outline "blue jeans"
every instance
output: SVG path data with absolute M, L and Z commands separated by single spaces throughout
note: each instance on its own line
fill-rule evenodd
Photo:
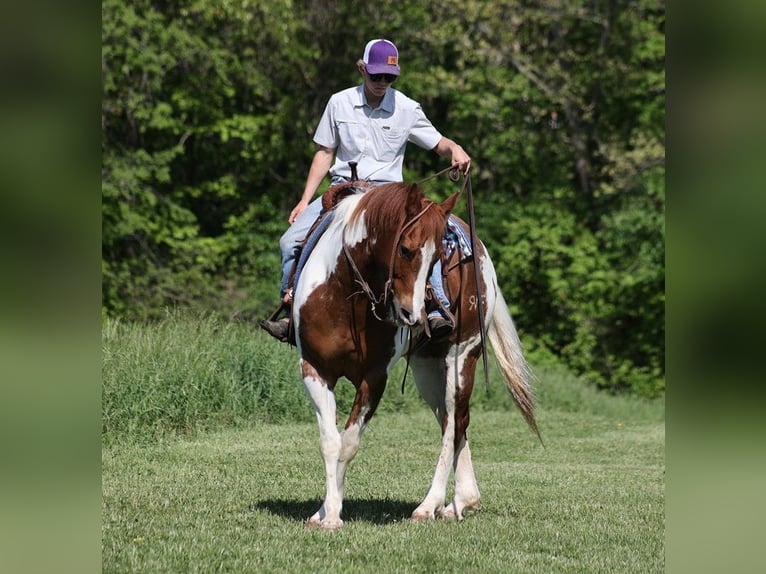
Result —
M 319 216 L 322 210 L 321 197 L 320 197 L 311 202 L 281 237 L 279 242 L 282 259 L 282 277 L 280 295 L 280 301 L 287 289 L 291 270 L 299 248 L 301 243 L 306 236 L 314 222 Z
M 280 292 L 280 301 L 286 292 L 290 275 L 297 252 L 303 240 L 322 211 L 321 197 L 313 200 L 281 237 L 279 242 L 282 260 L 282 276 Z M 445 308 L 449 308 L 449 302 L 443 289 L 441 260 L 437 260 L 433 267 L 429 280 L 437 297 Z M 333 180 L 332 184 L 340 183 L 345 180 Z

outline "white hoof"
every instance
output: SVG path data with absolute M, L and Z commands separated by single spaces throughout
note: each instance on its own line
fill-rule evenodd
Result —
M 317 518 L 313 517 L 307 521 L 305 528 L 308 530 L 316 530 L 333 531 L 341 529 L 343 526 L 343 521 L 340 519 L 334 520 L 320 520 Z
M 412 513 L 411 520 L 414 522 L 420 522 L 433 520 L 435 519 L 435 515 L 433 510 L 421 509 L 417 509 Z
M 456 512 L 455 509 L 454 504 L 451 504 L 445 507 L 444 507 L 437 512 L 437 516 L 442 519 L 451 520 L 458 520 L 458 521 L 463 519 L 462 515 Z

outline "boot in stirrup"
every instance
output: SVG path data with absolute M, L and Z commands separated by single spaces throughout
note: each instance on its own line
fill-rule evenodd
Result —
M 294 344 L 294 336 L 291 332 L 289 315 L 291 308 L 293 292 L 292 288 L 288 288 L 284 295 L 280 306 L 270 319 L 266 319 L 259 322 L 259 326 L 267 332 L 273 337 L 283 342 Z M 274 319 L 283 309 L 287 312 L 287 316 L 277 320 Z

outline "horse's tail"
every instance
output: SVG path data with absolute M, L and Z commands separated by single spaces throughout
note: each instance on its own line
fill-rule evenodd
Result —
M 534 415 L 534 398 L 531 383 L 531 373 L 523 354 L 520 340 L 502 293 L 498 289 L 496 303 L 493 315 L 488 328 L 488 334 L 501 372 L 512 397 L 530 428 L 535 432 L 542 443 L 542 439 Z

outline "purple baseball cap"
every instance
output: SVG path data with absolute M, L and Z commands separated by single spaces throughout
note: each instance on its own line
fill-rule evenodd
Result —
M 369 74 L 390 74 L 398 76 L 400 73 L 398 62 L 398 51 L 395 45 L 390 41 L 383 39 L 375 39 L 368 42 L 365 48 L 362 60 Z

